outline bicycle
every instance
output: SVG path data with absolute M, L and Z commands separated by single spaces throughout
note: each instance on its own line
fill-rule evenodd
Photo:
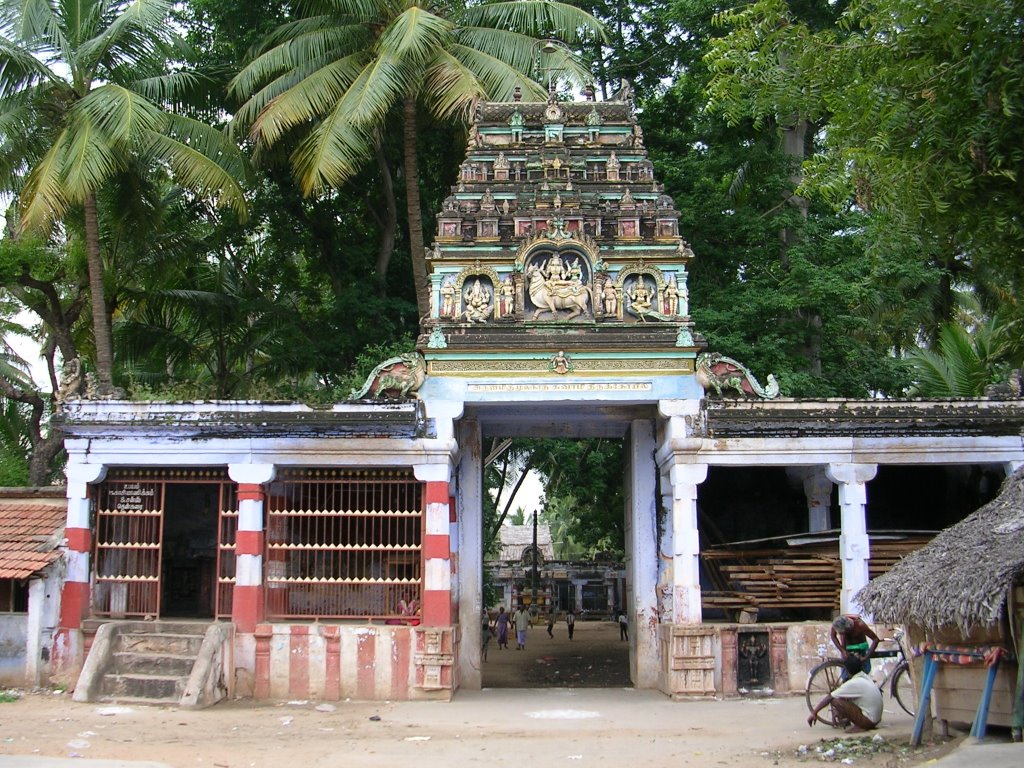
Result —
M 875 651 L 871 659 L 899 657 L 899 661 L 887 672 L 878 684 L 879 689 L 883 691 L 888 682 L 890 695 L 909 716 L 914 717 L 916 701 L 907 658 L 902 645 L 903 632 L 896 632 L 894 638 L 886 639 L 896 643 L 896 650 Z M 817 664 L 809 673 L 805 695 L 808 708 L 812 712 L 822 698 L 833 691 L 843 682 L 842 677 L 845 670 L 842 660 L 833 658 Z M 816 717 L 819 722 L 841 728 L 846 723 L 838 722 L 831 707 L 827 707 L 818 712 Z

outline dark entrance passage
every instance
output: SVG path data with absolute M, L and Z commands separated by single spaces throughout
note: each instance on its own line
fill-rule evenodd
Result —
M 167 617 L 214 618 L 216 610 L 218 536 L 221 484 L 168 484 L 166 488 L 163 541 L 161 615 Z

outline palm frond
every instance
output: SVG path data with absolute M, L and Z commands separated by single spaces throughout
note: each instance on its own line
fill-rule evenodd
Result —
M 8 98 L 33 86 L 40 81 L 51 81 L 55 77 L 52 71 L 30 51 L 0 36 L 0 98 Z
M 150 135 L 149 151 L 170 166 L 176 182 L 182 186 L 212 199 L 220 206 L 231 207 L 243 221 L 247 215 L 247 207 L 242 186 L 247 166 L 244 158 L 237 146 L 220 131 L 202 122 L 178 115 L 168 115 L 167 134 L 154 133 Z
M 81 113 L 85 115 L 87 124 L 96 127 L 112 145 L 126 148 L 137 146 L 144 137 L 155 131 L 159 131 L 167 119 L 167 114 L 140 95 L 120 85 L 111 83 L 95 88 L 75 105 L 72 114 Z
M 374 138 L 367 130 L 349 121 L 344 109 L 339 104 L 333 112 L 310 132 L 293 153 L 292 160 L 302 191 L 307 196 L 339 185 L 357 172 L 360 166 L 373 155 Z
M 381 56 L 392 56 L 399 60 L 405 61 L 415 67 L 421 64 L 431 57 L 436 50 L 441 49 L 447 44 L 453 28 L 451 22 L 430 12 L 421 6 L 412 4 L 403 12 L 395 17 L 381 35 L 378 48 Z
M 116 59 L 140 59 L 151 53 L 160 37 L 173 34 L 167 20 L 174 6 L 174 0 L 134 0 L 100 29 L 99 33 L 87 40 L 82 40 L 78 48 L 78 56 L 81 69 L 93 70 L 96 64 L 113 51 Z
M 313 62 L 323 64 L 364 48 L 369 41 L 365 28 L 350 25 L 342 26 L 323 26 L 324 20 L 316 19 L 317 24 L 296 24 L 287 25 L 297 31 L 296 35 L 267 50 L 248 63 L 228 84 L 228 93 L 237 98 L 250 98 L 268 79 L 275 78 L 289 71 L 310 73 L 314 69 Z M 315 20 L 304 19 L 300 22 L 311 22 Z
M 73 203 L 81 202 L 104 183 L 110 176 L 125 165 L 127 158 L 111 141 L 109 136 L 84 112 L 72 112 L 69 125 L 67 149 L 61 174 L 68 199 Z
M 566 3 L 549 0 L 508 0 L 501 2 L 475 4 L 465 9 L 458 17 L 459 25 L 508 29 L 537 37 L 544 37 L 557 30 L 562 41 L 571 44 L 591 39 L 608 41 L 608 35 L 604 24 L 587 12 Z
M 148 100 L 166 107 L 177 107 L 189 101 L 191 97 L 204 86 L 209 87 L 211 81 L 209 77 L 190 70 L 179 70 L 149 77 L 126 80 L 131 90 Z
M 22 230 L 44 230 L 55 220 L 62 218 L 67 211 L 69 204 L 62 176 L 62 170 L 69 139 L 67 128 L 56 139 L 46 154 L 35 165 L 29 173 L 22 191 L 20 203 L 21 226 Z
M 421 99 L 433 115 L 444 120 L 458 114 L 467 115 L 474 102 L 488 94 L 488 89 L 471 69 L 467 67 L 452 54 L 446 51 L 439 51 L 424 73 L 423 87 L 421 91 Z M 509 87 L 508 94 L 513 91 Z
M 251 133 L 264 143 L 272 143 L 293 127 L 317 119 L 329 113 L 337 103 L 346 97 L 365 71 L 366 56 L 358 53 L 320 67 L 268 102 L 255 118 Z

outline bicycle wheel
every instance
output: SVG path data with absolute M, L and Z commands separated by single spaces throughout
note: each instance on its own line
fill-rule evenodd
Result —
M 810 672 L 806 689 L 806 700 L 809 711 L 813 712 L 816 706 L 825 695 L 829 694 L 841 684 L 841 677 L 845 669 L 842 661 L 835 659 L 829 659 L 815 666 Z M 836 720 L 832 707 L 826 707 L 817 713 L 816 717 L 819 722 L 839 728 L 843 723 Z
M 890 686 L 890 694 L 899 704 L 906 713 L 913 717 L 916 713 L 916 705 L 917 701 L 914 687 L 907 661 L 901 661 L 895 669 Z

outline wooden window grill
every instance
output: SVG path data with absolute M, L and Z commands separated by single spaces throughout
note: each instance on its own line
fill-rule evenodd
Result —
M 219 513 L 218 519 L 216 600 L 215 617 L 229 619 L 232 613 L 234 588 L 236 579 L 236 545 L 239 516 L 236 485 L 232 483 L 221 486 Z
M 93 613 L 104 616 L 159 616 L 160 601 L 161 547 L 165 487 L 162 482 L 139 480 L 108 480 L 96 488 L 95 586 L 93 590 Z
M 111 617 L 160 616 L 163 566 L 164 513 L 166 506 L 167 484 L 174 483 L 217 485 L 218 535 L 214 613 L 218 618 L 230 616 L 235 575 L 235 543 L 238 519 L 237 488 L 222 469 L 126 469 L 111 469 L 106 480 L 91 489 L 95 532 L 92 610 L 94 615 Z
M 423 487 L 408 470 L 355 471 L 327 469 L 292 469 L 283 471 L 268 493 L 265 571 L 267 617 L 275 618 L 302 618 L 306 617 L 402 620 L 399 602 L 421 599 L 422 569 Z

